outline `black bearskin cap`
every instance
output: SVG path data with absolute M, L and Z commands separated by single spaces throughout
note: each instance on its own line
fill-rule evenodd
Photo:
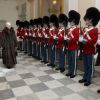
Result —
M 38 26 L 37 25 L 38 23 L 38 19 L 34 19 L 34 25 Z
M 68 15 L 69 19 L 69 22 L 73 22 L 72 21 L 77 25 L 79 24 L 80 18 L 80 14 L 74 10 L 70 10 L 72 11 L 69 11 Z
M 64 14 L 60 14 L 59 17 L 59 22 L 64 24 L 66 27 L 68 23 L 68 17 Z
M 53 15 L 50 16 L 50 22 L 54 23 L 58 21 L 58 20 L 57 16 L 53 14 Z
M 29 28 L 29 22 L 28 21 L 24 21 L 24 27 Z
M 30 21 L 30 26 L 33 26 L 34 24 L 34 20 L 32 18 Z
M 38 18 L 38 25 L 44 26 L 43 25 L 43 19 L 42 18 Z
M 57 29 L 59 27 L 58 18 L 58 17 L 54 14 L 50 16 L 50 22 L 54 24 Z
M 24 22 L 22 21 L 20 21 L 18 26 L 20 27 L 24 27 Z
M 20 24 L 20 20 L 17 20 L 16 23 L 17 26 L 21 25 Z
M 100 19 L 100 12 L 97 8 L 93 7 L 89 7 L 91 8 L 88 8 L 84 17 L 84 20 L 88 19 L 93 21 L 92 22 L 93 26 L 96 26 L 98 23 Z
M 44 16 L 43 19 L 43 24 L 49 24 L 49 17 L 48 16 Z

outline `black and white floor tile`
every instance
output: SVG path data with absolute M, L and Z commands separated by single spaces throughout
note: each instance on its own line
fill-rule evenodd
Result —
M 82 78 L 81 74 L 83 73 L 80 71 L 78 71 L 78 76 L 72 79 L 71 79 L 63 74 L 62 74 L 54 69 L 50 68 L 43 64 L 39 61 L 21 53 L 20 53 L 18 57 L 17 56 L 18 63 L 14 69 L 9 69 L 11 70 L 6 69 L 2 64 L 2 60 L 0 60 L 0 100 L 100 100 L 100 94 L 97 94 L 96 92 L 100 87 L 100 78 L 98 77 L 97 77 L 93 79 L 93 83 L 92 85 L 88 87 L 84 87 L 84 85 L 78 83 L 78 80 Z

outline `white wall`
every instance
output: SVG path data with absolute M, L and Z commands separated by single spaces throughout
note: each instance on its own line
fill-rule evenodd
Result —
M 97 0 L 78 0 L 78 10 L 81 16 L 81 20 L 83 28 L 85 26 L 85 22 L 84 22 L 83 18 L 86 12 L 87 8 L 91 7 L 95 7 L 95 1 Z
M 64 0 L 64 12 L 67 16 L 68 14 L 68 0 Z
M 68 0 L 68 11 L 73 10 L 79 11 L 78 10 L 78 1 L 80 0 Z M 85 0 L 83 0 L 83 1 L 84 1 Z
M 33 5 L 33 11 L 34 13 L 33 18 L 37 18 L 39 14 L 38 15 L 39 9 L 38 5 L 39 6 L 38 0 L 34 0 Z
M 0 0 L 0 20 L 5 20 L 10 21 L 15 28 L 16 28 L 16 24 L 15 26 L 16 22 L 17 18 L 18 18 L 18 14 L 16 8 L 16 4 L 17 6 L 16 0 Z
M 96 0 L 96 6 L 100 11 L 100 0 Z M 98 26 L 100 29 L 100 22 L 99 20 Z

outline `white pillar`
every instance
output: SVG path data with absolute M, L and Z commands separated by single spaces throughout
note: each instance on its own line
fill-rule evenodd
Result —
M 96 0 L 96 4 L 95 2 L 96 6 L 96 9 L 97 7 L 100 11 L 100 0 Z M 100 28 L 100 20 L 97 26 Z
M 68 0 L 64 0 L 64 12 L 67 16 L 68 14 Z
M 38 0 L 34 0 L 34 5 L 33 9 L 34 11 L 33 10 L 34 13 L 33 15 L 35 19 L 36 18 L 38 17 Z
M 68 11 L 73 10 L 79 11 L 78 10 L 78 0 L 68 0 Z

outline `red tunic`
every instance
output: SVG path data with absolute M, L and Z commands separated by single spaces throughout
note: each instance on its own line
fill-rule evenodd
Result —
M 82 35 L 84 38 L 85 40 L 86 38 L 86 41 L 83 46 L 83 53 L 88 54 L 95 54 L 96 50 L 96 46 L 98 38 L 98 29 L 93 27 L 90 29 L 89 29 L 87 34 L 84 33 L 87 31 L 83 31 Z
M 69 39 L 67 43 L 67 49 L 70 50 L 77 50 L 78 49 L 78 45 L 79 35 L 79 28 L 77 27 L 72 27 L 74 28 L 70 28 L 66 30 L 66 34 Z
M 17 29 L 17 37 L 21 36 L 20 35 L 20 32 L 21 28 L 19 26 Z
M 57 48 L 63 48 L 64 42 L 64 29 L 58 29 L 60 30 L 56 31 L 58 39 L 57 46 Z
M 39 41 L 38 29 L 36 28 L 34 28 L 34 33 L 36 37 L 36 43 L 40 42 Z
M 48 35 L 49 37 L 48 45 L 52 45 L 53 43 L 53 38 L 55 30 L 54 28 L 50 28 Z
M 45 34 L 42 27 L 41 29 L 40 27 L 41 39 L 41 44 L 43 44 L 44 46 L 45 42 Z

